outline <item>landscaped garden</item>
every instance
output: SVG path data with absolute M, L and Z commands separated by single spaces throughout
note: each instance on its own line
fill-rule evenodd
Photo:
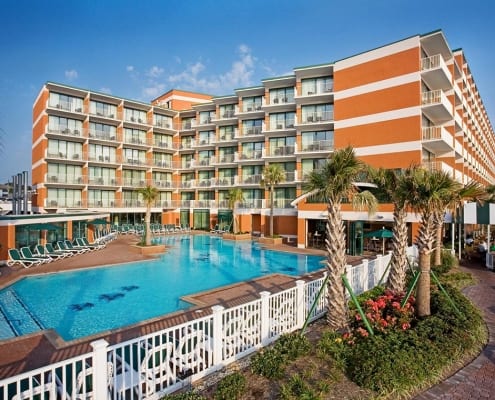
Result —
M 305 335 L 295 334 L 282 336 L 274 345 L 255 354 L 243 368 L 234 366 L 213 384 L 203 385 L 200 390 L 166 396 L 165 399 L 336 399 L 410 398 L 453 373 L 475 357 L 487 342 L 487 330 L 479 312 L 460 292 L 460 288 L 474 283 L 470 275 L 448 265 L 454 258 L 445 256 L 451 260 L 434 269 L 445 292 L 436 284 L 432 284 L 431 307 L 431 316 L 416 318 L 414 310 L 415 300 L 412 296 L 403 304 L 403 295 L 396 295 L 380 286 L 358 297 L 359 303 L 372 329 L 370 334 L 354 304 L 350 303 L 350 330 L 339 333 L 329 329 L 323 320 L 311 325 Z

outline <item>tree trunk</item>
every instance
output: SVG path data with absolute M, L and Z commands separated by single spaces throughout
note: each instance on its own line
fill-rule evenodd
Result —
M 416 301 L 417 309 L 417 313 L 418 317 L 428 316 L 431 314 L 430 305 L 430 260 L 431 258 L 429 253 L 424 251 L 420 251 L 419 260 L 421 275 L 418 282 L 417 291 L 417 297 Z
M 442 240 L 443 222 L 436 227 L 435 253 L 434 266 L 438 266 L 442 264 L 442 257 L 441 259 L 442 251 Z
M 274 194 L 274 187 L 272 184 L 270 187 L 270 237 L 273 237 L 274 233 L 273 224 L 273 218 L 274 202 L 274 198 L 273 200 Z
M 418 232 L 419 262 L 419 269 L 421 273 L 417 288 L 417 315 L 421 317 L 431 315 L 430 304 L 430 288 L 431 254 L 435 233 L 436 233 L 435 228 L 434 217 L 430 212 L 426 212 L 421 215 L 421 220 Z
M 344 225 L 341 217 L 340 202 L 329 202 L 328 207 L 327 227 L 326 228 L 327 233 L 325 242 L 327 254 L 326 267 L 329 278 L 327 285 L 327 299 L 328 303 L 327 316 L 327 321 L 330 329 L 337 330 L 348 328 L 348 316 L 347 301 L 345 295 L 345 288 L 342 280 L 342 276 L 345 272 L 346 258 L 346 246 Z
M 394 222 L 393 231 L 392 252 L 390 264 L 390 270 L 387 283 L 387 288 L 394 291 L 400 292 L 404 292 L 406 288 L 406 276 L 408 264 L 406 249 L 408 237 L 407 224 L 406 220 L 407 216 L 406 210 L 396 205 L 394 209 Z
M 145 236 L 146 234 L 145 240 L 145 244 L 146 246 L 150 246 L 151 244 L 151 235 L 150 224 L 151 210 L 151 206 L 149 203 L 147 206 L 145 217 Z

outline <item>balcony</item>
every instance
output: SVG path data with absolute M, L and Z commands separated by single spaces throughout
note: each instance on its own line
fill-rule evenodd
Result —
M 67 111 L 73 113 L 82 113 L 83 111 L 82 104 L 77 104 L 76 106 L 75 102 L 58 102 L 60 103 L 49 104 L 49 107 L 54 108 L 58 110 Z
M 423 167 L 430 171 L 443 171 L 449 173 L 453 178 L 454 176 L 454 169 L 444 162 L 442 161 L 424 161 L 422 164 Z
M 153 146 L 158 148 L 161 149 L 172 149 L 172 142 L 162 141 L 154 141 L 153 144 Z
M 221 177 L 217 179 L 212 179 L 212 185 L 216 187 L 228 187 L 236 185 L 238 184 L 237 176 L 233 176 L 235 177 Z
M 271 123 L 269 129 L 270 131 L 281 130 L 294 129 L 294 127 L 295 119 L 288 119 L 284 121 L 278 121 L 274 123 Z
M 112 208 L 116 206 L 116 201 L 114 200 L 92 200 L 88 201 L 88 207 L 91 208 Z
M 432 121 L 436 123 L 443 123 L 448 121 L 453 118 L 452 111 L 452 105 L 447 98 L 446 94 L 441 90 L 433 90 L 435 91 L 422 92 L 422 107 L 423 113 Z
M 447 90 L 452 87 L 452 76 L 443 58 L 439 53 L 430 57 L 422 58 L 421 63 L 421 76 L 423 80 L 428 86 L 431 89 L 440 89 Z
M 445 153 L 451 152 L 453 150 L 454 142 L 453 136 L 442 126 L 434 126 L 430 127 L 422 127 L 422 144 L 425 149 L 434 154 L 438 156 L 445 155 Z
M 115 141 L 116 139 L 116 133 L 114 132 L 109 132 L 97 130 L 90 130 L 89 133 L 89 138 L 92 139 L 100 140 L 105 141 Z
M 291 146 L 283 146 L 271 148 L 267 149 L 266 155 L 264 156 L 269 157 L 273 157 L 278 158 L 283 157 L 294 156 L 295 148 L 294 144 Z
M 78 208 L 82 207 L 82 201 L 80 200 L 74 200 L 63 198 L 56 199 L 50 198 L 49 198 L 45 200 L 45 208 L 49 209 L 66 208 Z
M 192 119 L 188 120 L 182 121 L 181 128 L 182 131 L 193 130 L 196 128 L 197 124 L 196 120 L 195 119 Z
M 332 102 L 334 97 L 333 86 L 333 82 L 327 83 L 320 82 L 315 85 L 317 86 L 301 89 L 299 93 L 296 91 L 294 95 L 294 98 L 297 104 L 301 105 L 318 103 L 321 102 Z
M 195 166 L 199 168 L 204 167 L 202 168 L 209 167 L 213 167 L 212 165 L 215 161 L 215 157 L 203 157 L 195 163 Z
M 322 140 L 320 141 L 315 141 L 307 143 L 303 143 L 300 150 L 299 150 L 296 145 L 295 152 L 296 153 L 312 153 L 325 152 L 329 152 L 334 150 L 334 144 L 333 140 Z
M 239 130 L 237 131 L 236 129 L 236 139 L 243 139 L 252 140 L 256 141 L 261 139 L 259 137 L 264 135 L 265 126 L 264 122 L 262 125 L 258 126 L 250 126 L 248 127 L 246 126 Z
M 172 182 L 170 181 L 155 181 L 157 180 L 153 181 L 153 185 L 159 189 L 165 188 L 163 189 L 172 188 Z
M 168 169 L 172 168 L 172 162 L 167 160 L 154 160 L 153 163 L 153 167 L 159 168 L 163 168 Z
M 263 149 L 264 150 L 246 151 L 242 152 L 239 156 L 239 160 L 237 160 L 241 162 L 258 161 L 262 161 L 265 155 L 265 150 Z
M 305 113 L 303 112 L 301 124 L 304 125 L 310 125 L 314 124 L 317 125 L 321 125 L 322 123 L 326 123 L 333 122 L 334 117 L 333 112 L 334 111 L 319 111 L 315 112 L 307 112 Z
M 241 184 L 246 185 L 257 185 L 259 186 L 262 180 L 263 176 L 260 174 L 256 175 L 249 175 L 244 177 L 242 176 L 241 175 L 240 180 Z
M 47 184 L 52 184 L 73 185 L 84 185 L 84 180 L 82 176 L 74 177 L 76 176 L 56 175 L 50 175 L 46 177 L 46 180 Z
M 55 135 L 60 135 L 66 137 L 70 137 L 71 139 L 76 138 L 83 138 L 82 132 L 81 129 L 72 129 L 65 127 L 56 127 L 54 128 L 49 128 L 47 132 L 48 136 Z
M 92 162 L 105 163 L 116 163 L 116 159 L 115 155 L 105 155 L 107 156 L 90 154 L 88 156 L 88 161 Z

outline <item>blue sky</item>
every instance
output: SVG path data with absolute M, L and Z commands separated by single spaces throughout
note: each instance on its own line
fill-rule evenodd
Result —
M 147 102 L 171 88 L 179 88 L 218 95 L 232 94 L 234 88 L 260 85 L 262 79 L 290 73 L 294 67 L 330 62 L 414 35 L 442 29 L 451 48 L 463 48 L 491 120 L 495 126 L 495 45 L 494 2 L 483 0 L 460 1 L 456 0 L 348 0 L 344 1 L 326 0 L 188 0 L 43 0 L 0 0 L 0 183 L 6 182 L 15 174 L 24 170 L 31 171 L 31 145 L 32 105 L 43 84 L 51 81 Z

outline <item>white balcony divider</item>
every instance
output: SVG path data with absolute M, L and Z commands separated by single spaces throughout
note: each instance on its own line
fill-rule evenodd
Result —
M 273 294 L 261 291 L 259 299 L 227 309 L 220 306 L 212 306 L 212 314 L 111 346 L 103 338 L 92 342 L 93 350 L 88 353 L 7 378 L 0 381 L 0 399 L 47 397 L 61 399 L 85 398 L 121 400 L 132 399 L 157 399 L 161 395 L 173 392 L 277 340 L 280 335 L 302 328 L 314 301 L 324 281 L 324 276 L 309 282 L 297 281 L 295 287 Z M 346 274 L 354 292 L 358 294 L 375 287 L 386 271 L 391 255 L 387 254 L 372 260 L 366 260 L 360 265 L 346 267 Z M 310 321 L 322 317 L 326 311 L 326 297 L 324 292 L 311 314 Z M 417 257 L 417 250 L 408 248 L 408 257 Z

